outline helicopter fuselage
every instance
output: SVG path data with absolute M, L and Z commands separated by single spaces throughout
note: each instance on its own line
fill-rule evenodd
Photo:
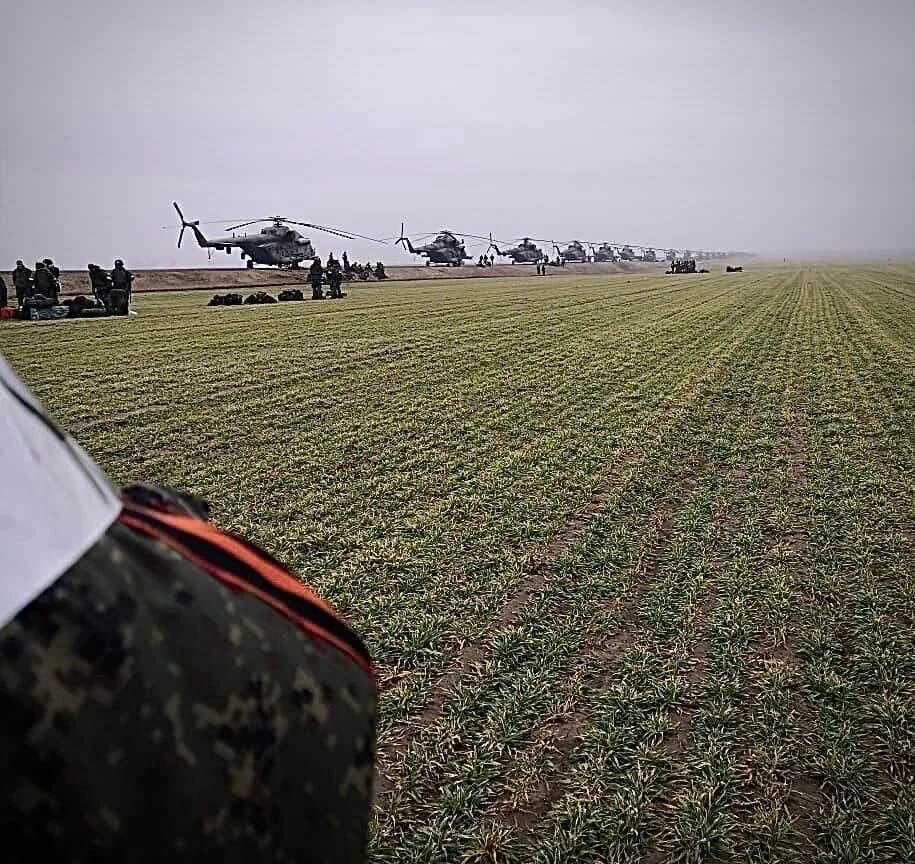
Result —
M 512 258 L 512 263 L 538 263 L 543 257 L 543 252 L 532 243 L 523 243 L 515 247 L 502 251 L 493 243 L 492 247 L 499 256 Z
M 413 254 L 424 256 L 430 264 L 445 264 L 451 266 L 461 266 L 464 260 L 469 260 L 470 256 L 466 252 L 465 247 L 455 239 L 442 235 L 433 242 L 422 246 L 416 247 L 407 241 L 409 251 Z
M 606 245 L 603 245 L 592 252 L 592 258 L 594 262 L 606 263 L 609 262 L 614 262 L 618 259 L 612 248 Z
M 281 267 L 297 267 L 301 261 L 314 259 L 315 252 L 310 240 L 293 229 L 282 226 L 268 226 L 256 234 L 234 235 L 208 240 L 196 226 L 190 225 L 199 246 L 229 253 L 234 248 L 241 249 L 242 258 L 248 257 L 252 263 Z
M 572 244 L 560 253 L 562 259 L 575 263 L 583 263 L 587 261 L 587 253 L 585 249 L 579 245 Z

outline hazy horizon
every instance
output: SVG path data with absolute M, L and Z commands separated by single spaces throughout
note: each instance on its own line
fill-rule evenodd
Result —
M 39 1 L 4 12 L 9 37 L 0 66 L 11 85 L 4 106 L 8 123 L 0 149 L 0 265 L 49 256 L 68 269 L 122 257 L 132 266 L 209 266 L 190 234 L 178 251 L 171 200 L 178 200 L 189 219 L 239 221 L 278 214 L 385 238 L 396 234 L 402 220 L 411 235 L 443 228 L 508 239 L 524 236 L 710 249 L 747 249 L 769 258 L 915 249 L 915 108 L 910 97 L 915 65 L 910 43 L 915 16 L 911 2 L 803 2 L 663 2 L 571 3 L 562 9 L 535 3 L 398 4 L 387 9 L 361 2 L 254 5 L 235 1 L 136 5 L 94 0 L 78 5 Z M 400 250 L 309 233 L 320 255 L 348 249 L 353 260 L 414 261 Z M 213 254 L 214 264 L 239 266 L 238 252 Z

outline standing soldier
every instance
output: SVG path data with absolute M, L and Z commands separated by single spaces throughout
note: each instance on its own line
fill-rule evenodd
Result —
M 17 260 L 15 269 L 12 272 L 12 280 L 16 292 L 17 304 L 20 308 L 27 297 L 31 295 L 32 272 L 29 268 L 25 267 L 22 260 Z
M 133 274 L 124 267 L 123 259 L 115 259 L 114 268 L 110 274 L 111 287 L 108 296 L 107 306 L 109 314 L 118 315 L 127 315 L 131 298 Z
M 51 275 L 54 281 L 54 294 L 55 304 L 57 302 L 61 287 L 60 274 L 60 269 L 54 264 L 53 260 L 49 258 L 45 258 L 43 261 Z
M 57 303 L 57 294 L 58 284 L 52 272 L 49 270 L 45 261 L 36 262 L 35 269 L 32 296 L 39 294 L 53 301 L 55 306 Z
M 316 257 L 313 262 L 309 270 L 309 275 L 308 280 L 312 288 L 312 300 L 323 299 L 323 293 L 321 285 L 323 274 L 323 269 L 320 257 Z
M 340 263 L 330 255 L 326 269 L 330 292 L 330 297 L 334 299 L 339 299 L 342 295 L 341 287 L 343 279 L 343 275 Z
M 351 267 L 346 250 L 342 254 L 343 272 L 345 277 L 348 278 L 351 276 Z
M 110 277 L 97 264 L 89 264 L 88 267 L 90 282 L 90 286 L 94 297 L 107 308 L 111 285 Z
M 0 308 L 5 308 L 8 304 L 8 291 L 6 283 L 1 274 L 0 277 Z

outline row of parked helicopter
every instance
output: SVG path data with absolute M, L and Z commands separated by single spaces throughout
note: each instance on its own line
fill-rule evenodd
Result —
M 351 240 L 361 239 L 379 243 L 396 242 L 412 254 L 426 258 L 426 265 L 460 266 L 472 257 L 466 250 L 466 243 L 489 243 L 486 251 L 510 259 L 512 264 L 538 263 L 550 260 L 538 243 L 551 245 L 558 263 L 571 263 L 631 261 L 656 262 L 660 260 L 693 259 L 699 261 L 723 258 L 740 253 L 663 249 L 659 258 L 655 248 L 633 244 L 592 243 L 575 240 L 568 242 L 564 248 L 552 241 L 523 238 L 513 246 L 479 235 L 443 230 L 420 235 L 406 236 L 402 222 L 399 236 L 379 240 L 342 229 L 291 220 L 278 216 L 243 222 L 225 229 L 230 235 L 210 240 L 202 233 L 200 221 L 187 221 L 176 201 L 172 203 L 180 219 L 179 249 L 186 229 L 190 228 L 200 247 L 229 253 L 238 248 L 250 269 L 256 264 L 295 269 L 305 260 L 314 260 L 317 256 L 311 241 L 299 232 L 293 225 L 317 230 Z M 236 234 L 240 229 L 264 223 L 269 223 L 252 234 Z

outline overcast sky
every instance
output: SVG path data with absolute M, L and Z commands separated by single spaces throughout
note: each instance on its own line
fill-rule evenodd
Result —
M 173 198 L 195 219 L 239 220 L 279 214 L 381 237 L 396 234 L 403 219 L 410 234 L 447 228 L 508 239 L 522 236 L 761 251 L 913 248 L 915 238 L 915 1 L 773 0 L 627 0 L 599 2 L 389 3 L 292 0 L 81 0 L 32 0 L 3 6 L 0 262 L 53 256 L 66 267 L 124 257 L 130 266 L 204 266 L 208 257 L 190 241 L 175 250 Z M 350 257 L 409 261 L 398 251 L 349 243 Z M 341 240 L 311 233 L 319 254 L 342 251 Z M 216 253 L 214 263 L 239 265 L 238 257 Z

